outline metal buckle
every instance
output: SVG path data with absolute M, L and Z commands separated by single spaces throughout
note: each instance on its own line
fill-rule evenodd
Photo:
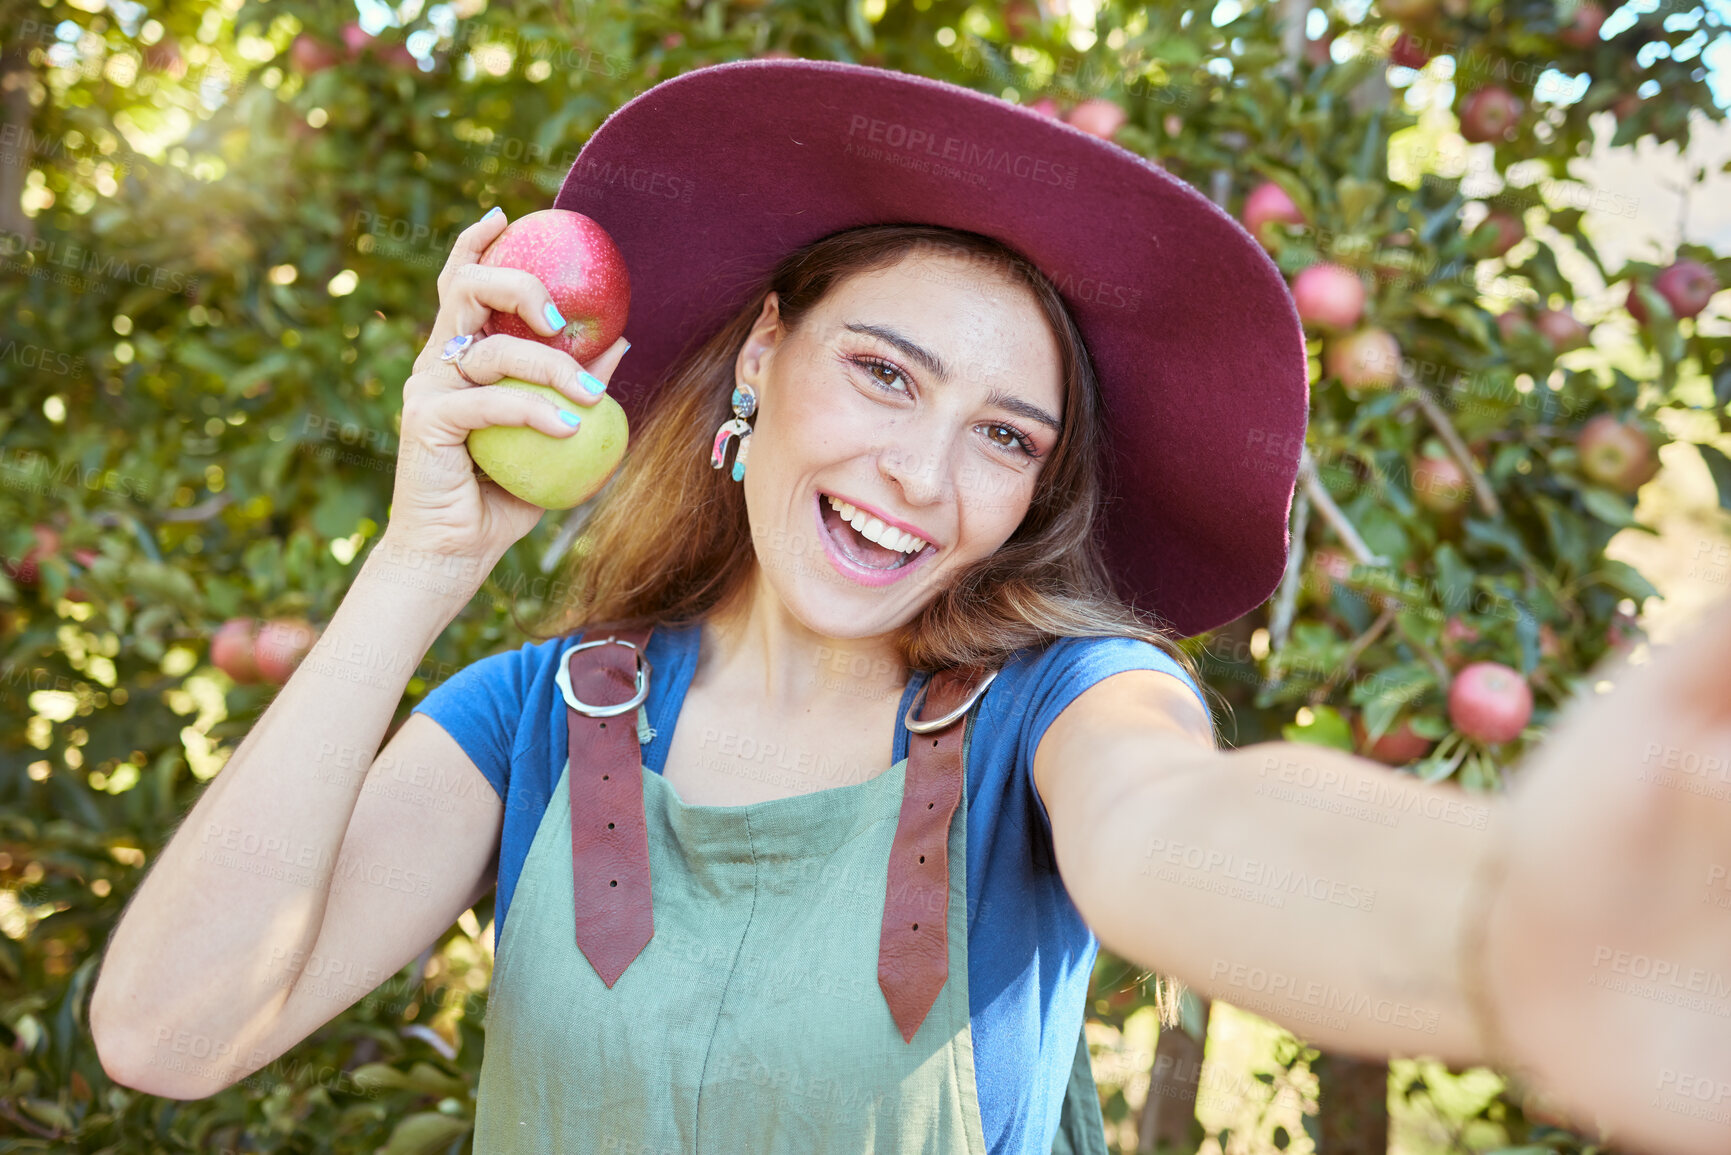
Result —
M 610 636 L 607 638 L 575 644 L 562 652 L 559 659 L 556 680 L 566 702 L 573 709 L 590 717 L 611 717 L 626 713 L 636 708 L 646 700 L 648 689 L 648 676 L 653 670 L 644 650 L 633 643 Z M 637 661 L 635 694 L 627 701 L 612 705 L 590 705 L 577 698 L 570 683 L 569 658 L 575 651 L 607 644 L 619 644 L 634 651 Z
M 932 680 L 928 678 L 922 685 L 915 698 L 910 704 L 903 721 L 905 728 L 911 732 L 921 734 L 933 732 L 947 727 L 965 714 L 978 700 L 1000 671 L 994 669 L 980 681 L 966 700 L 939 719 L 916 721 L 913 716 L 923 703 Z

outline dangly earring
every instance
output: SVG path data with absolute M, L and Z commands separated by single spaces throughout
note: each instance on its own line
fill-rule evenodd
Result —
M 735 417 L 723 423 L 716 432 L 712 450 L 712 468 L 722 468 L 728 442 L 731 438 L 738 437 L 738 444 L 732 469 L 732 479 L 742 483 L 745 472 L 752 428 L 747 422 L 756 410 L 756 395 L 751 386 L 742 380 L 737 383 L 732 395 L 731 404 Z

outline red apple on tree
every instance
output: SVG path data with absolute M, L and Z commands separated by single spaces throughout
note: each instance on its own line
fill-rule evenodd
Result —
M 1533 699 L 1530 687 L 1519 672 L 1502 663 L 1482 661 L 1467 665 L 1452 680 L 1448 694 L 1448 708 L 1451 721 L 1457 730 L 1471 738 L 1488 743 L 1505 742 L 1519 736 L 1532 716 Z
M 1366 300 L 1366 290 L 1357 272 L 1337 264 L 1324 262 L 1312 265 L 1300 271 L 1292 282 L 1291 291 L 1300 317 L 1305 324 L 1327 329 L 1344 330 L 1356 325 L 1362 316 Z
M 1030 0 L 1007 0 L 1002 9 L 1003 16 L 1010 40 L 1019 41 L 1026 39 L 1029 33 L 1037 28 L 1041 22 L 1041 14 L 1037 4 Z
M 1578 456 L 1583 473 L 1592 480 L 1625 493 L 1634 493 L 1658 472 L 1658 460 L 1649 438 L 1638 426 L 1620 420 L 1610 413 L 1596 415 L 1583 425 L 1576 437 Z
M 250 684 L 262 679 L 254 657 L 255 634 L 257 629 L 257 620 L 249 617 L 239 617 L 226 620 L 212 637 L 210 645 L 210 661 L 237 683 Z
M 1640 281 L 1631 281 L 1625 307 L 1632 317 L 1642 326 L 1647 326 L 1651 320 L 1651 312 L 1641 292 L 1642 287 Z M 1657 298 L 1662 311 L 1669 312 L 1670 308 L 1667 300 L 1662 295 Z M 1647 287 L 1657 295 L 1656 290 L 1649 286 Z M 1671 312 L 1671 319 L 1675 320 L 1675 314 Z
M 1525 307 L 1518 306 L 1497 315 L 1496 324 L 1504 344 L 1516 344 L 1526 339 L 1535 333 L 1536 329 Z
M 1492 210 L 1474 231 L 1473 238 L 1478 254 L 1482 258 L 1501 257 L 1522 240 L 1526 235 L 1523 222 L 1517 216 L 1502 210 Z
M 295 38 L 290 47 L 289 53 L 291 65 L 297 71 L 308 75 L 326 70 L 339 63 L 340 57 L 336 49 L 308 33 L 302 33 Z
M 1368 731 L 1361 715 L 1354 714 L 1352 723 L 1355 745 L 1365 756 L 1390 766 L 1404 766 L 1424 757 L 1431 748 L 1433 742 L 1412 730 L 1409 718 L 1404 718 L 1386 731 L 1373 743 L 1367 743 Z
M 1423 68 L 1430 60 L 1430 52 L 1423 42 L 1416 38 L 1408 31 L 1403 30 L 1392 46 L 1389 59 L 1394 64 L 1413 69 Z
M 1695 317 L 1705 308 L 1710 299 L 1721 287 L 1711 268 L 1698 261 L 1686 258 L 1673 263 L 1654 278 L 1653 287 L 1668 303 L 1677 318 Z
M 1397 381 L 1402 358 L 1399 345 L 1393 335 L 1382 329 L 1369 327 L 1344 336 L 1331 338 L 1325 345 L 1323 360 L 1325 373 L 1338 378 L 1349 391 L 1388 388 Z
M 36 542 L 15 562 L 8 560 L 0 563 L 8 577 L 22 585 L 35 585 L 40 577 L 38 561 L 58 555 L 61 543 L 60 534 L 52 527 L 45 524 L 38 524 L 33 527 Z
M 1590 332 L 1587 326 L 1574 317 L 1568 309 L 1553 309 L 1547 308 L 1536 312 L 1533 321 L 1534 327 L 1549 341 L 1554 351 L 1558 354 L 1590 345 Z
M 253 645 L 253 658 L 263 680 L 280 685 L 285 684 L 317 640 L 320 631 L 304 619 L 294 618 L 268 620 L 260 626 Z
M 1340 549 L 1330 546 L 1317 548 L 1311 555 L 1312 578 L 1320 598 L 1325 601 L 1331 596 L 1335 579 L 1345 580 L 1351 577 L 1354 567 L 1354 560 Z
M 499 333 L 536 340 L 565 352 L 585 365 L 611 346 L 624 331 L 630 303 L 630 281 L 624 258 L 609 234 L 593 219 L 571 210 L 547 209 L 528 214 L 508 224 L 480 258 L 481 266 L 521 268 L 535 275 L 545 286 L 566 323 L 559 333 L 545 338 L 514 313 L 493 312 L 481 330 L 485 334 Z
M 348 22 L 342 29 L 341 34 L 350 60 L 358 59 L 370 45 L 372 38 L 357 22 Z
M 1440 634 L 1439 648 L 1444 661 L 1451 669 L 1459 668 L 1466 656 L 1466 648 L 1480 639 L 1481 635 L 1477 627 L 1457 616 L 1452 616 L 1446 619 Z
M 1110 140 L 1129 118 L 1124 109 L 1114 102 L 1103 98 L 1090 98 L 1082 101 L 1072 108 L 1065 118 L 1068 124 L 1101 139 Z
M 1569 46 L 1582 49 L 1589 48 L 1600 41 L 1600 30 L 1606 18 L 1606 10 L 1592 0 L 1584 0 L 1575 10 L 1571 23 L 1559 31 L 1558 39 Z
M 1472 483 L 1468 474 L 1453 457 L 1420 456 L 1411 469 L 1415 500 L 1423 507 L 1437 513 L 1446 514 L 1456 512 L 1468 502 Z
M 1518 121 L 1523 104 L 1506 89 L 1498 85 L 1491 85 L 1470 93 L 1461 104 L 1460 113 L 1461 136 L 1469 142 L 1478 143 L 1505 139 L 1508 132 Z
M 1048 118 L 1062 120 L 1062 116 L 1056 103 L 1051 97 L 1041 97 L 1026 105 L 1030 110 Z
M 1242 216 L 1244 227 L 1265 247 L 1269 247 L 1278 230 L 1274 226 L 1281 224 L 1299 225 L 1305 222 L 1305 216 L 1289 194 L 1276 182 L 1266 181 L 1253 188 L 1246 198 Z

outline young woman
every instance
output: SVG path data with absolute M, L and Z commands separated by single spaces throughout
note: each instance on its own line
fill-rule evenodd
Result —
M 402 451 L 389 525 L 320 641 L 164 850 L 114 933 L 90 1010 L 99 1053 L 113 1078 L 159 1096 L 201 1098 L 262 1067 L 395 973 L 495 885 L 497 938 L 475 1151 L 1035 1153 L 1099 1143 L 1098 1114 L 1078 1037 L 1099 943 L 1346 1053 L 1425 1055 L 1521 1070 L 1581 1117 L 1680 1152 L 1724 1147 L 1715 1094 L 1731 1085 L 1731 1044 L 1721 1022 L 1731 922 L 1702 899 L 1731 853 L 1723 804 L 1680 789 L 1679 767 L 1726 766 L 1727 712 L 1717 655 L 1731 638 L 1730 611 L 1556 725 L 1511 801 L 1462 794 L 1336 751 L 1279 742 L 1219 751 L 1199 682 L 1172 643 L 1253 610 L 1279 583 L 1308 398 L 1304 338 L 1280 274 L 1249 236 L 1194 191 L 1126 151 L 983 94 L 884 70 L 793 60 L 708 67 L 656 86 L 616 112 L 585 145 L 555 203 L 600 220 L 631 266 L 633 335 L 586 367 L 533 340 L 473 336 L 494 310 L 555 332 L 547 289 L 528 273 L 476 263 L 506 222 L 496 210 L 462 233 L 439 280 L 440 312 L 403 394 Z M 634 419 L 630 454 L 588 521 L 545 639 L 486 658 L 438 686 L 380 751 L 410 670 L 542 512 L 476 476 L 463 444 L 470 429 L 503 423 L 564 436 L 610 385 Z M 564 411 L 493 384 L 506 374 L 554 386 L 571 401 Z

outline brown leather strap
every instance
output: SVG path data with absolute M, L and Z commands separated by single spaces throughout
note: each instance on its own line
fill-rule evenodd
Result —
M 879 982 L 904 1041 L 911 1042 L 947 978 L 949 955 L 947 920 L 950 882 L 948 852 L 949 829 L 965 783 L 962 753 L 967 714 L 938 731 L 909 734 L 909 752 L 901 810 L 889 860 L 885 907 L 880 938 Z M 931 677 L 920 712 L 921 719 L 936 719 L 948 713 L 969 696 L 978 682 L 955 671 L 943 671 Z
M 609 717 L 592 717 L 567 704 L 569 771 L 576 942 L 609 989 L 649 942 L 654 932 L 649 859 L 643 796 L 642 763 L 634 710 Z M 637 655 L 621 645 L 600 645 L 570 654 L 568 668 L 570 686 L 578 699 L 595 707 L 628 701 L 636 691 Z M 645 648 L 651 630 L 590 629 L 585 641 L 614 637 Z
M 634 712 L 603 719 L 589 716 L 567 704 L 569 782 L 577 945 L 609 988 L 647 945 L 654 933 L 641 758 Z M 967 714 L 945 727 L 925 734 L 911 733 L 901 810 L 889 857 L 878 971 L 881 989 L 904 1040 L 911 1042 L 948 976 L 949 829 L 964 787 L 963 744 Z M 635 691 L 636 659 L 631 650 L 603 644 L 569 655 L 569 682 L 578 700 L 597 706 L 627 701 Z M 946 670 L 931 678 L 920 710 L 921 718 L 940 718 L 971 696 L 979 680 Z M 614 637 L 646 648 L 650 630 L 591 629 L 588 639 Z

